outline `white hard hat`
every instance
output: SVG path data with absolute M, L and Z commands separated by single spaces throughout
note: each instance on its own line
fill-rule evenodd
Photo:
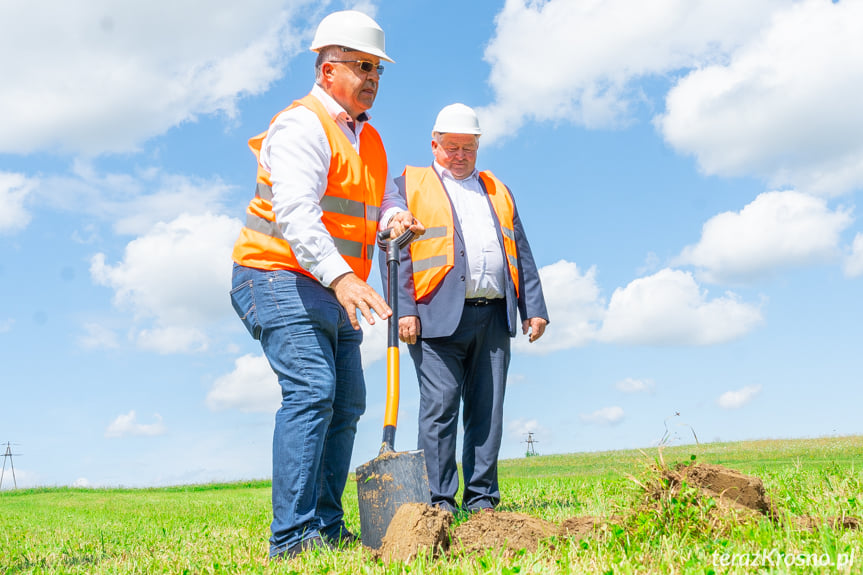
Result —
M 477 116 L 473 109 L 461 103 L 456 103 L 444 107 L 438 114 L 432 131 L 442 133 L 451 133 L 481 135 L 482 133 Z
M 337 45 L 374 55 L 390 62 L 395 62 L 385 54 L 385 35 L 381 27 L 370 17 L 362 12 L 351 10 L 345 10 L 332 13 L 325 17 L 318 26 L 313 40 L 310 49 L 315 52 L 326 46 Z

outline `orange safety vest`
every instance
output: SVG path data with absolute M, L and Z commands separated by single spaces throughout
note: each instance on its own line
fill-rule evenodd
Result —
M 359 155 L 321 102 L 310 94 L 290 106 L 283 111 L 302 105 L 313 111 L 319 118 L 331 149 L 331 159 L 325 193 L 321 199 L 322 221 L 332 238 L 338 251 L 356 274 L 366 281 L 369 275 L 375 247 L 379 210 L 384 192 L 387 173 L 386 155 L 380 135 L 367 123 L 359 135 Z M 260 163 L 260 150 L 267 131 L 249 139 L 249 146 L 258 161 L 257 184 L 256 192 L 247 209 L 247 219 L 233 250 L 232 259 L 240 265 L 265 270 L 285 269 L 293 270 L 314 278 L 311 273 L 300 265 L 288 242 L 283 237 L 272 210 L 273 193 L 270 175 Z
M 426 228 L 425 234 L 412 242 L 409 247 L 412 261 L 415 299 L 419 300 L 432 292 L 454 266 L 454 222 L 451 202 L 437 173 L 433 167 L 417 167 L 407 166 L 404 172 L 408 209 Z M 518 295 L 519 291 L 517 250 L 514 229 L 514 201 L 508 188 L 488 170 L 478 174 L 484 185 L 501 228 L 509 272 Z

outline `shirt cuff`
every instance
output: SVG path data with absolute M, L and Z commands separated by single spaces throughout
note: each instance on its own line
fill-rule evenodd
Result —
M 321 283 L 324 287 L 329 287 L 332 282 L 340 276 L 353 271 L 349 264 L 337 253 L 335 253 L 321 261 L 310 271 Z
M 379 230 L 386 229 L 389 225 L 390 220 L 398 213 L 405 211 L 403 208 L 397 207 L 393 207 L 386 210 L 380 218 L 379 221 Z

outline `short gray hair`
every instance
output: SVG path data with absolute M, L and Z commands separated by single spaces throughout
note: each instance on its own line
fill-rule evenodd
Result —
M 337 45 L 329 45 L 320 49 L 315 64 L 315 82 L 319 84 L 322 76 L 321 68 L 324 63 L 341 59 L 341 55 L 346 52 L 355 52 L 352 49 Z

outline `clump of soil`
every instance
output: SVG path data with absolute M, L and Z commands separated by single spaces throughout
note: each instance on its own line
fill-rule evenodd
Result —
M 473 516 L 467 521 L 457 526 L 453 534 L 453 549 L 463 553 L 482 552 L 489 548 L 504 550 L 507 553 L 513 553 L 523 548 L 530 552 L 536 551 L 540 540 L 561 534 L 561 527 L 557 524 L 524 514 L 509 512 L 483 511 Z
M 753 517 L 763 516 L 780 523 L 781 518 L 766 492 L 762 480 L 719 465 L 699 463 L 697 464 L 679 464 L 673 469 L 666 469 L 661 473 L 668 487 L 672 492 L 679 490 L 683 483 L 698 488 L 702 495 L 712 497 L 718 503 L 717 512 L 727 516 L 733 514 L 734 518 L 744 520 Z M 792 528 L 805 531 L 813 531 L 826 527 L 836 529 L 859 529 L 862 525 L 860 520 L 851 516 L 831 517 L 798 516 L 787 518 Z M 653 492 L 653 497 L 658 499 L 659 493 Z
M 418 552 L 425 550 L 435 555 L 447 550 L 450 542 L 449 535 L 449 529 L 453 519 L 452 514 L 435 507 L 420 503 L 407 503 L 400 506 L 393 517 L 382 540 L 382 545 L 378 553 L 381 558 L 388 562 L 393 560 L 408 561 L 416 556 Z
M 775 519 L 776 515 L 761 479 L 753 476 L 749 476 L 735 470 L 729 469 L 721 465 L 698 463 L 696 464 L 681 464 L 664 472 L 665 477 L 670 481 L 672 487 L 676 487 L 683 483 L 698 487 L 704 495 L 712 497 L 718 502 L 721 509 L 726 510 L 730 509 L 746 511 L 753 511 Z

